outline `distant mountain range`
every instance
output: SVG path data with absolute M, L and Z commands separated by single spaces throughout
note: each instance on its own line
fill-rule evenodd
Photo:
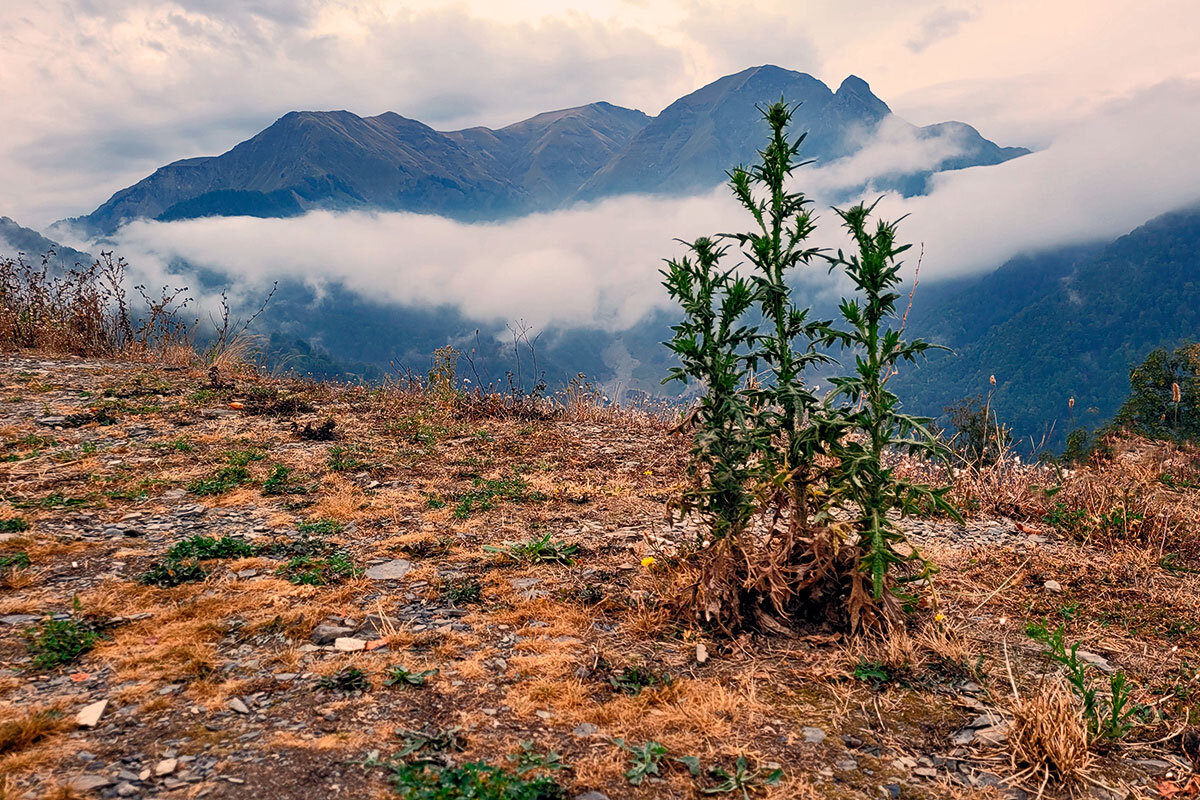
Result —
M 811 75 L 771 66 L 759 66 L 720 79 L 672 103 L 656 117 L 603 102 L 538 115 L 497 130 L 480 127 L 444 133 L 393 112 L 365 118 L 346 111 L 290 111 L 260 133 L 218 156 L 187 158 L 162 167 L 134 185 L 119 191 L 89 215 L 69 220 L 93 235 L 107 234 L 131 219 L 175 220 L 207 216 L 291 217 L 315 208 L 370 208 L 439 214 L 467 220 L 498 219 L 622 193 L 687 193 L 718 186 L 730 166 L 753 159 L 762 139 L 762 124 L 754 106 L 783 97 L 798 104 L 795 129 L 809 132 L 804 154 L 822 164 L 857 152 L 892 113 L 863 80 L 851 75 L 835 92 Z M 955 152 L 930 169 L 914 174 L 884 176 L 887 187 L 918 194 L 930 172 L 999 163 L 1029 152 L 1023 148 L 996 146 L 967 124 L 952 122 L 920 128 L 908 126 L 916 137 L 951 137 Z

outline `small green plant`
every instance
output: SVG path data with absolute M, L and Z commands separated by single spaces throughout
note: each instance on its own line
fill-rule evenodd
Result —
M 403 800 L 564 800 L 567 796 L 562 787 L 549 776 L 525 778 L 502 769 L 479 762 L 470 762 L 454 767 L 443 767 L 423 762 L 394 764 L 392 778 L 396 793 Z
M 477 603 L 482 601 L 482 587 L 478 581 L 472 577 L 449 578 L 442 583 L 441 594 L 443 598 L 457 604 Z
M 329 449 L 327 463 L 330 470 L 337 472 L 349 472 L 367 469 L 370 465 L 366 462 L 358 458 L 355 449 L 343 446 L 334 446 Z
M 316 519 L 303 522 L 297 526 L 297 530 L 303 535 L 322 536 L 336 535 L 344 529 L 344 525 L 334 520 L 324 519 Z
M 395 665 L 388 668 L 384 682 L 384 686 L 392 686 L 396 685 L 421 687 L 426 685 L 427 681 L 438 673 L 437 669 L 426 670 L 418 672 L 413 672 L 400 665 Z
M 32 562 L 27 553 L 23 551 L 18 551 L 10 554 L 0 555 L 0 574 L 7 572 L 15 572 L 16 570 L 29 568 Z
M 167 551 L 166 559 L 177 561 L 187 559 L 207 560 L 212 559 L 229 559 L 249 557 L 255 555 L 256 549 L 243 539 L 224 535 L 220 539 L 201 535 L 195 535 L 174 545 Z
M 548 532 L 544 536 L 521 542 L 505 542 L 500 546 L 485 545 L 482 549 L 486 552 L 502 555 L 521 563 L 531 563 L 548 562 L 569 565 L 574 564 L 574 556 L 578 550 L 578 546 L 554 540 Z
M 651 775 L 657 776 L 661 774 L 660 769 L 661 762 L 668 752 L 666 747 L 656 741 L 648 741 L 639 747 L 634 747 L 627 744 L 624 739 L 616 738 L 613 743 L 630 754 L 630 768 L 624 775 L 632 785 L 641 785 L 646 778 Z
M 427 507 L 430 509 L 439 509 L 447 506 L 447 502 L 440 497 L 434 494 L 427 494 Z
M 139 577 L 139 583 L 167 588 L 178 586 L 187 583 L 204 581 L 208 576 L 208 572 L 202 567 L 196 558 L 184 560 L 178 560 L 166 559 L 155 563 Z
M 362 575 L 362 570 L 357 567 L 344 551 L 336 551 L 325 557 L 315 557 L 301 556 L 293 558 L 279 568 L 276 573 L 286 578 L 293 584 L 301 585 L 324 586 L 338 583 Z
M 49 618 L 26 630 L 29 651 L 33 656 L 33 665 L 35 669 L 48 670 L 69 663 L 91 650 L 102 637 L 100 633 L 88 626 L 72 618 L 62 619 Z
M 610 677 L 610 682 L 614 689 L 620 692 L 631 695 L 639 695 L 643 689 L 659 686 L 668 686 L 671 682 L 671 675 L 664 673 L 656 673 L 650 670 L 627 666 L 618 674 Z
M 196 480 L 188 485 L 188 490 L 194 494 L 203 496 L 223 494 L 249 482 L 251 478 L 249 471 L 245 466 L 234 465 L 221 468 L 209 477 Z
M 560 770 L 566 767 L 561 758 L 560 754 L 554 751 L 542 753 L 535 749 L 533 741 L 521 741 L 521 753 L 507 755 L 508 760 L 514 763 L 516 774 L 522 776 L 537 772 L 552 772 Z
M 1085 533 L 1087 529 L 1087 514 L 1085 510 L 1068 508 L 1064 503 L 1058 502 L 1044 515 L 1043 521 L 1060 532 L 1073 536 Z
M 368 676 L 361 669 L 354 667 L 346 667 L 331 675 L 319 678 L 317 682 L 318 687 L 325 690 L 347 694 L 355 692 L 366 692 L 370 690 L 371 686 Z
M 254 449 L 248 450 L 239 450 L 231 451 L 226 454 L 226 460 L 229 465 L 240 467 L 244 467 L 254 461 L 259 461 L 266 458 L 266 453 L 260 450 Z
M 522 501 L 526 499 L 527 482 L 518 476 L 493 480 L 475 478 L 472 491 L 461 496 L 452 515 L 456 519 L 467 519 L 473 512 L 490 510 L 496 500 Z
M 403 742 L 401 749 L 393 755 L 397 758 L 405 758 L 425 752 L 434 753 L 441 753 L 466 750 L 466 742 L 460 734 L 462 727 L 454 726 L 444 730 L 428 730 L 416 731 L 399 728 L 396 732 Z
M 262 486 L 263 495 L 283 495 L 306 494 L 310 491 L 307 487 L 294 482 L 292 469 L 282 464 L 276 464 Z
M 1106 701 L 1091 680 L 1091 670 L 1095 668 L 1078 656 L 1079 643 L 1068 646 L 1064 642 L 1065 628 L 1060 625 L 1051 632 L 1046 622 L 1028 624 L 1026 631 L 1028 636 L 1043 646 L 1049 659 L 1063 667 L 1069 685 L 1082 702 L 1084 715 L 1091 736 L 1101 740 L 1120 740 L 1132 729 L 1139 707 L 1132 703 L 1126 675 L 1120 669 L 1109 676 L 1109 694 Z
M 891 677 L 885 665 L 875 662 L 860 660 L 852 673 L 852 677 L 861 681 L 868 682 L 877 687 L 890 681 Z
M 9 533 L 14 533 L 26 531 L 30 527 L 28 521 L 21 517 L 12 517 L 5 519 L 0 519 L 0 532 Z
M 720 767 L 710 767 L 709 774 L 720 782 L 715 785 L 701 790 L 705 794 L 722 794 L 739 792 L 745 800 L 749 800 L 751 790 L 779 784 L 783 776 L 783 769 L 775 768 L 764 774 L 760 769 L 749 769 L 745 756 L 738 756 L 731 773 Z

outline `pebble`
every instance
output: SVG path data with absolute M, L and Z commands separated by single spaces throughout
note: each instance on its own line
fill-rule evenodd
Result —
M 97 725 L 108 704 L 108 700 L 104 699 L 90 704 L 86 706 L 77 713 L 75 722 L 78 726 L 91 728 Z
M 1063 587 L 1057 581 L 1051 580 L 1044 581 L 1044 588 L 1049 592 L 1059 594 L 1063 593 Z
M 228 707 L 235 712 L 241 714 L 249 714 L 250 710 L 246 704 L 239 697 L 235 697 L 228 701 Z
M 706 646 L 702 643 L 697 643 L 695 650 L 695 658 L 697 663 L 701 665 L 705 664 L 709 659 L 709 655 Z
M 178 763 L 177 758 L 167 758 L 159 761 L 154 768 L 154 772 L 155 776 L 162 777 L 171 774 L 176 770 Z
M 397 580 L 406 576 L 411 569 L 412 566 L 410 561 L 403 559 L 395 559 L 390 561 L 370 567 L 365 572 L 366 577 L 373 580 Z
M 337 639 L 353 632 L 353 628 L 332 625 L 328 624 L 319 624 L 314 629 L 310 637 L 315 644 L 322 645 L 332 644 Z
M 818 744 L 824 741 L 827 735 L 825 731 L 817 727 L 810 727 L 806 726 L 802 730 L 803 737 L 806 742 L 811 743 Z
M 350 637 L 337 637 L 334 642 L 334 649 L 340 652 L 350 652 L 361 651 L 366 648 L 366 641 L 361 639 Z
M 573 800 L 609 800 L 608 796 L 598 791 L 590 791 L 575 796 Z
M 79 792 L 92 792 L 112 785 L 114 782 L 105 776 L 96 774 L 85 773 L 75 777 L 68 782 L 69 789 Z

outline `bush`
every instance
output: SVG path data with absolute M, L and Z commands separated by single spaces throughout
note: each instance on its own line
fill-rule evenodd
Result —
M 1141 364 L 1130 371 L 1131 394 L 1116 415 L 1114 425 L 1151 438 L 1178 441 L 1200 441 L 1200 344 L 1186 344 L 1171 352 L 1161 348 L 1151 352 Z

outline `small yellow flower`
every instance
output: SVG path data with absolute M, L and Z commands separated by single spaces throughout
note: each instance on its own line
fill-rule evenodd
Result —
M 650 568 L 656 563 L 656 559 L 652 556 L 647 556 L 641 560 L 641 564 L 643 567 Z
M 645 475 L 649 476 L 653 474 L 652 470 L 648 470 L 650 469 L 644 471 L 644 475 Z
M 935 615 L 934 619 L 936 622 L 940 622 L 944 620 L 945 618 L 944 614 L 940 612 L 939 612 Z

